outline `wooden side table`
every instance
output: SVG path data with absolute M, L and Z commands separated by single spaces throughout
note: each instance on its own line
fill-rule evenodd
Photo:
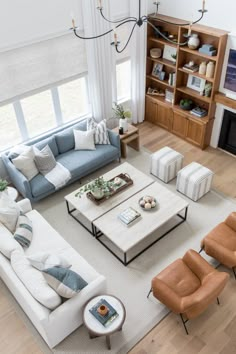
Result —
M 125 308 L 123 304 L 119 299 L 114 296 L 110 295 L 100 295 L 96 296 L 89 300 L 84 309 L 83 317 L 84 323 L 89 332 L 90 339 L 100 336 L 106 336 L 106 341 L 107 347 L 109 350 L 111 349 L 110 336 L 113 333 L 121 330 L 126 316 L 126 312 Z M 89 311 L 100 299 L 104 299 L 113 307 L 114 307 L 119 315 L 108 327 L 103 326 Z
M 124 158 L 128 157 L 127 156 L 127 145 L 133 148 L 138 151 L 139 151 L 139 129 L 136 127 L 132 125 L 128 124 L 128 131 L 121 135 L 120 134 L 121 146 L 121 156 Z M 117 127 L 112 130 L 118 134 L 119 134 L 119 127 Z

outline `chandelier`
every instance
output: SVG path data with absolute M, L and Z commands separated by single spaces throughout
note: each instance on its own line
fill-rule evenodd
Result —
M 189 26 L 188 32 L 184 36 L 187 40 L 184 42 L 177 42 L 170 39 L 155 26 L 149 21 L 150 17 L 145 15 L 141 16 L 141 0 L 139 0 L 139 13 L 138 17 L 129 16 L 125 18 L 113 21 L 106 18 L 103 12 L 102 0 L 98 0 L 98 4 L 97 8 L 101 15 L 103 19 L 115 27 L 101 34 L 95 36 L 85 37 L 82 36 L 77 33 L 77 28 L 75 24 L 75 20 L 72 18 L 72 26 L 71 30 L 74 32 L 75 36 L 81 39 L 85 39 L 87 40 L 92 39 L 96 39 L 107 35 L 113 32 L 114 34 L 114 41 L 110 44 L 115 47 L 117 53 L 121 53 L 125 50 L 129 43 L 136 27 L 137 26 L 141 27 L 145 23 L 149 24 L 157 34 L 169 42 L 179 45 L 186 45 L 189 37 L 191 36 L 191 29 L 192 25 L 197 23 L 201 21 L 204 15 L 207 11 L 205 8 L 205 0 L 202 1 L 202 9 L 198 10 L 200 16 L 197 20 L 190 22 L 179 22 L 177 23 L 165 20 L 161 18 L 158 18 L 158 9 L 161 2 L 155 2 L 152 4 L 156 5 L 156 12 L 152 17 L 161 22 L 166 23 L 171 25 L 182 26 Z M 126 42 L 121 49 L 121 44 L 118 40 L 118 36 L 115 30 L 128 23 L 133 24 L 131 31 Z

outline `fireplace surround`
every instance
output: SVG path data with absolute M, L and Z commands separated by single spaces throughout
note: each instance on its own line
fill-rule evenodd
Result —
M 224 111 L 222 124 L 220 134 L 218 145 L 221 148 L 235 155 L 236 155 L 236 113 L 233 112 L 225 109 Z

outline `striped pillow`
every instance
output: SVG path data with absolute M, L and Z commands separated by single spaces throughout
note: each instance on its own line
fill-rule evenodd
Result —
M 95 131 L 94 136 L 95 144 L 110 144 L 106 125 L 106 121 L 105 119 L 98 123 L 92 118 L 88 118 L 87 123 L 87 130 L 93 130 Z
M 30 245 L 32 238 L 33 233 L 32 232 L 32 223 L 30 219 L 25 215 L 22 212 L 18 218 L 18 220 L 16 226 L 16 230 L 14 234 L 14 239 L 21 244 L 22 247 L 24 247 L 28 248 Z

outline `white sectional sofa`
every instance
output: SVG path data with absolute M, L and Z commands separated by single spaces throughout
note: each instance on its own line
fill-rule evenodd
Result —
M 106 279 L 101 275 L 66 242 L 49 224 L 36 210 L 32 210 L 29 199 L 25 199 L 19 202 L 21 208 L 31 220 L 33 224 L 33 238 L 30 246 L 25 252 L 26 255 L 31 255 L 41 251 L 50 252 L 60 254 L 67 258 L 72 265 L 71 269 L 81 275 L 88 284 L 83 290 L 74 297 L 66 301 L 53 310 L 50 310 L 41 304 L 33 297 L 13 270 L 9 259 L 0 253 L 0 273 L 1 277 L 17 301 L 50 348 L 55 346 L 83 323 L 82 311 L 85 304 L 90 298 L 106 291 Z M 5 226 L 1 225 L 1 228 Z

